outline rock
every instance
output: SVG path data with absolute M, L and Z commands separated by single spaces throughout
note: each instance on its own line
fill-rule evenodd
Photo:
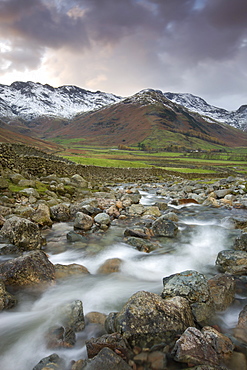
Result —
M 75 184 L 77 186 L 81 188 L 88 188 L 88 183 L 83 177 L 78 174 L 76 174 L 71 177 L 71 182 Z
M 236 286 L 234 278 L 232 276 L 224 274 L 219 274 L 208 280 L 208 284 L 214 307 L 216 311 L 223 311 L 227 309 L 233 302 L 235 297 Z
M 7 189 L 9 185 L 8 181 L 4 177 L 0 176 L 0 190 Z
M 35 180 L 21 179 L 20 180 L 18 183 L 19 186 L 24 187 L 31 188 L 35 188 L 36 184 Z
M 198 201 L 192 198 L 188 198 L 190 199 L 178 199 L 178 205 L 194 204 L 199 204 Z
M 5 309 L 9 309 L 15 307 L 17 304 L 17 300 L 14 296 L 7 292 L 4 284 L 3 281 L 0 280 L 0 311 L 1 311 Z
M 21 195 L 24 195 L 28 197 L 32 196 L 37 199 L 40 198 L 39 194 L 37 190 L 33 188 L 26 188 L 24 189 L 19 191 L 20 196 Z
M 83 229 L 81 230 L 86 231 L 90 230 L 93 224 L 93 219 L 92 217 L 81 212 L 77 212 L 76 215 L 74 223 L 74 228 Z
M 115 217 L 113 218 L 118 218 L 120 216 L 120 212 L 118 207 L 114 205 L 110 206 L 107 210 L 106 208 L 106 213 L 110 216 Z
M 54 353 L 45 358 L 44 358 L 32 369 L 35 370 L 45 370 L 49 369 L 60 370 L 65 370 L 66 366 L 65 365 L 65 361 L 58 356 L 58 355 Z
M 50 211 L 49 207 L 45 204 L 42 204 L 42 203 L 38 205 L 38 207 L 33 213 L 31 217 L 31 220 L 41 226 L 52 226 L 52 221 L 50 217 Z
M 107 259 L 99 268 L 97 272 L 99 274 L 110 274 L 115 272 L 119 272 L 120 271 L 121 263 L 122 265 L 122 260 L 118 258 L 110 258 L 112 259 Z
M 66 234 L 67 241 L 68 240 L 70 242 L 76 242 L 80 241 L 82 242 L 86 242 L 86 240 L 85 236 L 82 235 L 72 230 L 70 231 Z
M 123 335 L 123 338 L 127 339 L 131 346 L 150 347 L 161 342 L 170 342 L 178 335 L 182 333 L 188 326 L 193 326 L 194 324 L 193 316 L 187 300 L 181 297 L 175 297 L 171 299 L 165 300 L 156 294 L 143 291 L 140 291 L 131 296 L 119 313 L 107 315 L 106 324 L 106 330 L 108 331 L 112 329 L 117 332 Z
M 55 277 L 56 279 L 67 278 L 73 276 L 84 275 L 88 275 L 89 273 L 88 269 L 85 267 L 81 265 L 74 263 L 73 264 L 65 265 L 59 264 L 55 264 Z
M 109 225 L 111 221 L 110 216 L 106 213 L 98 213 L 94 218 L 95 223 L 99 224 L 100 226 L 105 225 Z
M 62 326 L 67 328 L 71 328 L 76 332 L 82 331 L 85 327 L 85 323 L 83 311 L 83 306 L 81 301 L 80 300 L 76 300 L 72 302 L 64 305 L 58 308 L 57 316 L 58 315 L 59 315 L 61 322 Z
M 69 328 L 64 327 L 52 326 L 48 331 L 45 337 L 47 346 L 49 348 L 55 349 L 56 348 L 71 348 L 75 345 L 76 341 L 76 336 L 74 330 L 69 327 Z
M 151 230 L 154 236 L 167 237 L 175 237 L 178 231 L 178 228 L 175 223 L 169 220 L 167 220 L 163 215 L 153 222 L 151 229 Z
M 15 210 L 15 214 L 23 218 L 27 218 L 27 219 L 31 218 L 31 217 L 34 212 L 34 208 L 29 205 L 25 206 L 17 206 Z
M 174 274 L 163 279 L 163 283 L 164 287 L 161 296 L 165 299 L 172 297 L 179 296 L 186 298 L 190 304 L 193 314 L 197 322 L 201 323 L 210 318 L 213 313 L 213 306 L 209 288 L 206 278 L 204 275 L 192 270 L 187 270 L 180 273 Z
M 5 219 L 2 215 L 1 213 L 0 216 L 0 229 L 2 227 L 6 220 Z
M 28 251 L 36 249 L 40 249 L 46 243 L 44 238 L 41 235 L 38 225 L 37 225 L 29 220 L 20 217 L 14 216 L 8 219 L 7 219 L 2 228 L 0 234 L 2 237 L 7 239 L 11 243 L 17 246 L 24 251 Z
M 247 234 L 245 231 L 243 234 L 242 232 L 240 236 L 236 238 L 234 243 L 233 248 L 236 250 L 246 251 L 247 253 Z
M 9 177 L 12 182 L 13 183 L 17 185 L 18 184 L 20 180 L 24 179 L 22 175 L 18 173 L 12 173 L 14 174 L 10 174 Z
M 117 333 L 112 333 L 114 334 L 105 334 L 98 338 L 90 338 L 92 339 L 86 341 L 86 346 L 87 350 L 88 358 L 92 358 L 98 354 L 102 349 L 106 347 L 109 348 L 115 352 L 117 352 L 120 356 L 126 360 L 128 360 L 130 355 L 130 350 L 128 346 L 127 341 L 123 339 L 121 335 Z
M 113 351 L 109 348 L 105 347 L 98 354 L 98 355 L 93 358 L 89 360 L 84 361 L 81 368 L 77 368 L 77 370 L 110 370 L 108 369 L 115 370 L 132 370 L 132 367 L 131 367 L 119 356 Z
M 103 326 L 104 326 L 105 322 L 107 316 L 104 314 L 99 312 L 95 312 L 94 311 L 87 313 L 85 316 L 85 322 L 91 324 L 89 323 L 95 324 L 99 324 Z
M 136 237 L 127 237 L 125 241 L 128 244 L 134 247 L 140 251 L 148 253 L 156 249 L 160 246 L 156 243 L 156 244 L 148 240 Z
M 174 222 L 178 222 L 179 219 L 178 218 L 177 214 L 174 212 L 167 212 L 169 213 L 165 213 L 163 217 L 163 218 Z
M 238 323 L 235 329 L 234 330 L 234 336 L 241 341 L 245 343 L 247 343 L 247 306 L 246 304 L 239 314 Z
M 224 198 L 226 195 L 231 194 L 232 190 L 233 189 L 223 189 L 219 190 L 215 190 L 215 192 L 214 192 L 217 198 Z
M 217 332 L 214 328 L 206 329 L 202 332 L 194 327 L 188 327 L 185 331 L 177 341 L 173 349 L 172 354 L 176 361 L 189 364 L 200 365 L 219 366 L 222 359 L 226 357 L 231 355 L 233 351 L 233 345 L 230 340 L 230 339 Z
M 134 217 L 141 216 L 144 212 L 144 206 L 141 204 L 132 204 L 129 208 L 129 215 L 132 216 L 136 216 Z
M 220 272 L 226 272 L 233 275 L 245 275 L 247 272 L 247 252 L 243 251 L 224 250 L 220 252 L 219 251 L 216 261 L 216 265 L 218 268 Z
M 53 283 L 55 279 L 55 270 L 54 266 L 48 259 L 45 253 L 41 251 L 31 251 L 20 257 L 14 258 L 0 264 L 0 277 L 4 281 L 5 285 L 9 286 L 26 287 L 35 287 L 39 285 L 49 285 Z
M 230 360 L 228 362 L 228 368 L 232 370 L 247 370 L 247 362 L 246 355 L 243 353 L 234 351 L 232 356 Z
M 210 343 L 213 348 L 216 352 L 218 357 L 220 360 L 220 362 L 223 361 L 223 363 L 227 363 L 231 357 L 234 349 L 234 345 L 231 339 L 219 332 L 214 328 L 210 326 L 204 326 L 201 331 L 208 343 Z
M 51 219 L 54 221 L 61 222 L 65 222 L 70 220 L 70 210 L 69 206 L 65 203 L 61 203 L 50 207 Z
M 157 201 L 154 205 L 158 207 L 160 211 L 166 211 L 168 208 L 168 204 L 166 202 L 162 201 Z
M 149 207 L 145 207 L 145 211 L 144 211 L 143 215 L 153 216 L 156 217 L 160 217 L 161 215 L 161 213 L 158 207 L 156 206 L 147 206 Z
M 124 235 L 125 237 L 129 237 L 144 238 L 149 238 L 149 235 L 147 229 L 139 228 L 127 228 L 126 230 L 125 228 Z

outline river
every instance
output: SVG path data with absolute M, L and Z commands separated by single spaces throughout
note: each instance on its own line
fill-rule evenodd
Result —
M 74 300 L 82 300 L 84 313 L 95 311 L 107 314 L 110 312 L 119 310 L 132 294 L 140 290 L 144 290 L 160 294 L 162 290 L 162 278 L 169 275 L 189 269 L 193 269 L 210 277 L 217 273 L 215 262 L 218 252 L 222 250 L 231 248 L 234 238 L 239 234 L 239 230 L 232 229 L 228 219 L 233 213 L 237 215 L 244 211 L 191 205 L 183 207 L 173 207 L 179 218 L 179 232 L 176 238 L 161 238 L 161 247 L 150 253 L 141 252 L 124 243 L 122 238 L 123 232 L 126 227 L 126 221 L 114 221 L 109 229 L 101 239 L 93 239 L 87 247 L 82 243 L 69 243 L 65 235 L 73 229 L 73 224 L 69 223 L 54 224 L 52 228 L 44 233 L 48 243 L 46 250 L 52 263 L 68 264 L 77 263 L 88 268 L 90 275 L 62 280 L 41 294 L 22 291 L 17 294 L 19 302 L 16 308 L 9 311 L 5 311 L 0 314 L 0 368 L 4 370 L 30 370 L 43 358 L 55 352 L 68 362 L 86 357 L 85 340 L 98 335 L 98 327 L 94 325 L 88 325 L 83 332 L 77 333 L 77 341 L 74 349 L 47 349 L 44 337 L 47 329 L 58 321 L 59 307 Z M 239 313 L 243 304 L 231 308 L 220 315 L 219 320 L 225 331 L 230 331 L 236 325 Z M 119 257 L 122 261 L 120 272 L 108 275 L 97 275 L 98 268 L 109 258 Z M 153 204 L 158 198 L 154 190 L 142 191 L 141 203 L 146 205 Z M 245 297 L 236 297 L 244 302 Z

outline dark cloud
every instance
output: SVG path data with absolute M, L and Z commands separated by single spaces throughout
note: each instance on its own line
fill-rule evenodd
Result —
M 74 81 L 80 74 L 80 84 L 85 85 L 86 81 L 100 82 L 98 88 L 117 85 L 119 78 L 123 87 L 128 85 L 144 88 L 144 87 L 163 88 L 167 85 L 171 88 L 184 89 L 189 91 L 192 86 L 199 92 L 214 86 L 217 82 L 217 73 L 220 84 L 226 78 L 227 72 L 222 73 L 222 70 L 228 71 L 235 90 L 244 88 L 238 84 L 245 76 L 245 69 L 247 42 L 247 0 L 80 0 L 0 0 L 0 38 L 11 46 L 0 57 L 5 68 L 8 61 L 8 70 L 21 70 L 38 68 L 42 63 L 44 56 L 56 53 L 56 60 L 49 60 L 47 65 L 55 69 L 55 64 L 61 66 L 61 71 L 55 72 L 64 78 L 69 77 Z M 207 67 L 210 72 L 205 85 L 205 78 L 201 78 L 204 84 L 200 89 L 200 73 L 206 73 Z M 239 82 L 233 83 L 234 75 Z

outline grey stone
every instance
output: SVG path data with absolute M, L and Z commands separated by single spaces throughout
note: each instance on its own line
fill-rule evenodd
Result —
M 178 231 L 178 227 L 173 221 L 167 220 L 163 215 L 156 220 L 154 221 L 151 229 L 153 233 L 154 236 L 175 237 Z
M 74 223 L 74 227 L 86 231 L 90 230 L 93 224 L 93 219 L 92 217 L 81 212 L 77 212 L 76 215 Z
M 245 275 L 247 272 L 247 252 L 243 251 L 224 250 L 220 252 L 219 251 L 216 261 L 216 265 L 218 268 L 220 272 L 226 272 L 233 275 Z

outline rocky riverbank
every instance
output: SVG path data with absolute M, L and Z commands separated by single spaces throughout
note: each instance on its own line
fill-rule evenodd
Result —
M 30 163 L 22 169 L 13 162 L 13 166 L 2 166 L 0 181 L 0 254 L 2 261 L 0 265 L 1 282 L 0 289 L 0 309 L 4 312 L 18 309 L 18 293 L 29 291 L 38 295 L 72 276 L 78 276 L 82 279 L 90 273 L 85 266 L 78 264 L 52 264 L 49 259 L 49 252 L 52 247 L 47 245 L 46 232 L 59 223 L 66 222 L 72 224 L 72 229 L 66 236 L 68 243 L 80 243 L 80 248 L 85 248 L 93 239 L 95 245 L 109 233 L 115 225 L 124 229 L 120 239 L 134 249 L 146 253 L 158 250 L 167 239 L 171 241 L 181 232 L 179 208 L 192 204 L 201 207 L 224 208 L 232 211 L 232 215 L 222 219 L 222 225 L 238 232 L 231 249 L 220 251 L 215 262 L 216 272 L 210 278 L 195 270 L 186 270 L 176 274 L 164 275 L 163 288 L 159 294 L 141 290 L 132 295 L 118 312 L 113 312 L 106 315 L 101 312 L 91 312 L 84 316 L 82 300 L 75 300 L 61 307 L 59 314 L 59 323 L 54 319 L 41 339 L 51 351 L 51 355 L 42 359 L 33 369 L 38 370 L 50 368 L 71 370 L 92 369 L 186 369 L 230 369 L 235 370 L 247 368 L 246 352 L 247 338 L 247 306 L 241 311 L 238 323 L 230 337 L 221 332 L 221 328 L 215 325 L 214 318 L 216 313 L 225 311 L 234 302 L 236 293 L 246 294 L 247 252 L 247 178 L 234 177 L 193 181 L 168 174 L 163 178 L 155 176 L 152 182 L 144 182 L 145 177 L 135 177 L 135 183 L 127 184 L 120 183 L 120 171 L 116 168 L 116 177 L 109 179 L 105 174 L 98 183 L 85 173 L 63 173 L 62 161 L 58 170 L 51 174 L 30 171 Z M 99 336 L 85 341 L 88 359 L 65 362 L 62 356 L 54 353 L 62 348 L 73 348 L 77 340 L 77 333 L 83 333 L 92 324 L 97 325 Z M 120 258 L 109 258 L 98 270 L 96 274 L 108 275 L 120 271 L 122 262 Z M 146 206 L 140 202 L 142 192 L 157 194 L 156 202 Z

